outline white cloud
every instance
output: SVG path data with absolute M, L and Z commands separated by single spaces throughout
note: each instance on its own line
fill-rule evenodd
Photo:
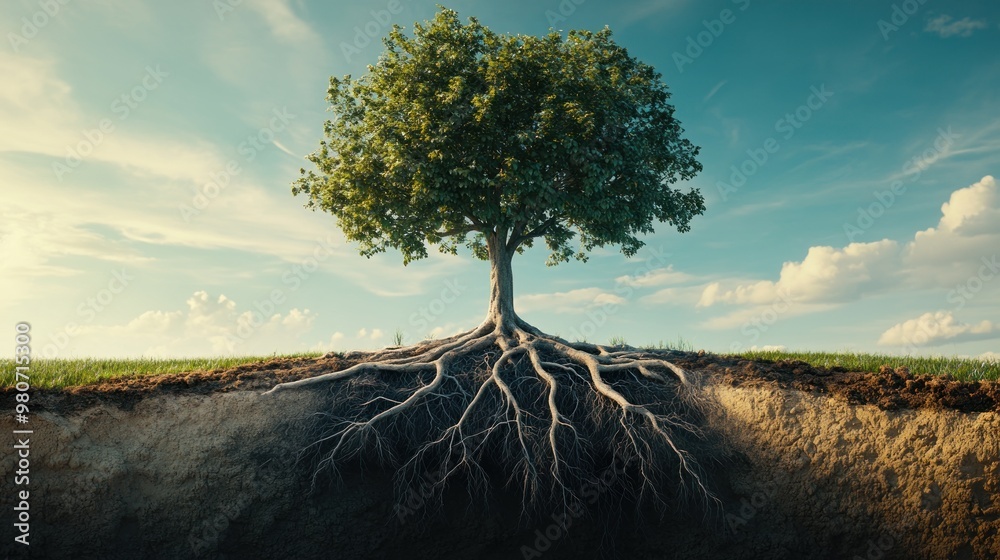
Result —
M 938 225 L 937 231 L 970 235 L 975 235 L 983 233 L 1000 233 L 1000 207 L 998 203 L 997 184 L 995 179 L 991 176 L 986 176 L 978 182 L 970 186 L 953 192 L 949 201 L 941 206 L 942 216 Z M 932 228 L 917 234 L 917 240 L 920 236 L 933 234 L 936 230 Z
M 916 233 L 912 241 L 905 247 L 903 264 L 911 277 L 921 279 L 925 285 L 954 287 L 954 283 L 964 281 L 979 271 L 983 260 L 995 259 L 1000 249 L 1000 197 L 994 177 L 986 176 L 979 181 L 968 187 L 954 191 L 949 200 L 941 208 L 942 214 L 937 226 Z
M 167 312 L 158 310 L 154 310 L 145 312 L 128 323 L 125 328 L 134 334 L 141 335 L 162 335 L 167 333 L 174 326 L 183 320 L 184 312 L 180 311 Z
M 0 72 L 5 76 L 4 87 L 0 89 L 0 152 L 13 151 L 57 154 L 70 140 L 69 130 L 80 124 L 78 117 L 79 109 L 71 94 L 72 90 L 69 84 L 56 76 L 54 60 L 12 54 L 5 51 L 0 51 Z
M 241 88 L 256 91 L 258 101 L 268 97 L 288 99 L 291 90 L 306 96 L 317 85 L 315 68 L 325 66 L 330 55 L 324 47 L 323 39 L 306 20 L 298 16 L 292 8 L 290 0 L 245 0 L 235 13 L 226 16 L 224 24 L 215 27 L 202 46 L 201 56 L 215 77 Z M 240 110 L 247 115 L 270 113 L 271 106 L 260 106 L 254 101 L 247 101 Z M 365 17 L 372 17 L 366 10 Z
M 959 323 L 950 311 L 941 311 L 934 313 L 926 313 L 917 318 L 894 325 L 883 333 L 878 340 L 878 344 L 886 346 L 935 346 L 951 343 L 1000 338 L 1000 326 L 986 320 L 974 325 Z
M 618 284 L 636 288 L 653 287 L 668 285 L 681 284 L 696 279 L 693 275 L 674 271 L 673 266 L 670 266 L 649 271 L 644 274 L 636 276 L 621 276 L 615 279 Z
M 705 286 L 686 286 L 684 287 L 671 287 L 663 288 L 651 294 L 642 297 L 639 301 L 646 304 L 683 305 L 687 306 L 699 301 Z
M 936 34 L 943 38 L 955 36 L 962 37 L 970 37 L 976 30 L 988 28 L 987 22 L 980 20 L 974 20 L 968 17 L 963 18 L 959 20 L 954 20 L 951 16 L 943 14 L 929 20 L 926 25 L 925 31 Z
M 520 311 L 526 312 L 537 311 L 545 311 L 555 313 L 582 313 L 589 309 L 606 305 L 621 305 L 627 302 L 622 297 L 595 287 L 572 290 L 567 292 L 561 292 L 545 294 L 532 294 L 516 297 L 516 308 Z
M 427 332 L 429 338 L 434 339 L 443 338 L 463 333 L 470 330 L 470 326 L 457 323 L 446 323 L 446 324 L 435 327 L 428 333 Z M 422 333 L 413 333 L 419 339 L 425 338 Z
M 51 170 L 53 164 L 63 164 L 70 172 L 60 174 L 64 182 L 85 165 L 109 164 L 143 175 L 151 175 L 175 180 L 204 181 L 211 172 L 223 169 L 224 163 L 210 144 L 186 137 L 183 141 L 137 135 L 126 130 L 127 117 L 142 110 L 141 102 L 127 113 L 113 110 L 110 98 L 105 112 L 89 114 L 80 108 L 73 94 L 73 88 L 57 74 L 57 65 L 53 59 L 24 57 L 0 51 L 0 74 L 5 75 L 5 85 L 0 92 L 0 153 L 13 152 L 42 154 L 53 158 L 45 167 Z M 106 119 L 114 127 L 105 132 L 99 131 L 101 121 Z M 77 160 L 68 157 L 70 153 L 84 155 L 79 164 L 73 165 Z M 157 87 L 168 87 L 170 78 L 168 74 Z M 150 89 L 148 98 L 165 93 Z
M 182 204 L 192 205 L 192 185 L 125 173 L 121 181 L 100 184 L 100 188 L 75 176 L 63 185 L 44 169 L 13 163 L 0 164 L 0 189 L 4 202 L 0 212 L 0 265 L 11 297 L 0 299 L 0 308 L 6 308 L 19 301 L 51 296 L 31 287 L 39 279 L 73 276 L 105 266 L 107 262 L 126 264 L 130 269 L 143 268 L 155 270 L 162 265 L 150 257 L 161 247 L 180 247 L 190 250 L 224 250 L 264 256 L 290 267 L 310 259 L 320 259 L 319 266 L 310 276 L 335 275 L 345 278 L 364 290 L 384 296 L 420 294 L 428 282 L 468 263 L 459 257 L 432 252 L 430 258 L 402 269 L 397 256 L 381 255 L 371 259 L 360 258 L 344 240 L 342 233 L 330 230 L 330 217 L 302 210 L 300 202 L 281 190 L 279 194 L 258 185 L 248 173 L 219 194 L 202 213 L 185 222 L 178 208 Z M 220 272 L 232 276 L 232 268 Z
M 309 350 L 319 352 L 357 350 L 370 349 L 383 347 L 384 343 L 379 342 L 385 339 L 385 333 L 382 329 L 376 328 L 362 328 L 355 332 L 353 336 L 346 335 L 342 332 L 338 331 L 333 333 L 326 341 L 322 340 L 312 345 Z M 404 344 L 408 342 L 404 339 Z
M 312 328 L 316 315 L 308 309 L 293 308 L 284 314 L 276 312 L 268 316 L 255 309 L 247 308 L 242 310 L 236 302 L 223 294 L 212 296 L 207 291 L 198 291 L 187 299 L 183 308 L 172 310 L 149 310 L 122 325 L 82 325 L 74 335 L 70 346 L 60 355 L 129 357 L 138 355 L 168 357 L 265 354 L 305 350 L 305 345 L 302 339 Z
M 808 304 L 779 299 L 769 305 L 756 305 L 739 308 L 720 316 L 708 318 L 697 325 L 701 328 L 715 330 L 727 330 L 739 328 L 748 330 L 757 330 L 761 331 L 780 321 L 798 316 L 830 310 L 834 308 L 836 304 Z
M 843 248 L 824 246 L 811 247 L 801 262 L 785 262 L 776 280 L 714 282 L 702 287 L 698 307 L 709 307 L 719 304 L 741 305 L 748 307 L 728 315 L 707 320 L 703 325 L 708 328 L 723 328 L 738 326 L 782 299 L 794 301 L 793 314 L 824 310 L 834 305 L 858 300 L 866 295 L 884 293 L 901 287 L 923 289 L 953 289 L 958 285 L 973 282 L 975 292 L 985 289 L 989 280 L 998 275 L 997 257 L 1000 246 L 1000 196 L 993 176 L 986 176 L 971 186 L 955 190 L 941 208 L 941 216 L 936 226 L 916 233 L 913 239 L 902 247 L 896 241 L 887 239 L 869 243 L 853 243 Z M 660 304 L 680 294 L 669 289 L 655 297 L 648 297 L 643 300 Z M 1000 287 L 998 282 L 989 284 L 991 291 Z
M 341 343 L 345 340 L 345 335 L 341 332 L 338 331 L 333 333 L 327 341 L 321 341 L 312 346 L 310 349 L 315 352 L 321 352 L 325 353 L 330 351 L 343 350 L 345 346 Z
M 837 303 L 856 299 L 864 293 L 880 290 L 893 279 L 897 267 L 895 263 L 898 251 L 898 244 L 890 239 L 869 243 L 853 243 L 842 249 L 825 246 L 811 247 L 802 262 L 785 262 L 777 281 L 762 280 L 752 284 L 743 284 L 727 289 L 717 282 L 704 287 L 698 306 L 707 307 L 718 303 L 737 304 L 769 304 L 783 298 L 803 303 Z
M 290 5 L 290 0 L 246 0 L 246 6 L 262 17 L 275 37 L 280 40 L 287 43 L 308 43 L 321 44 L 320 38 L 310 25 L 295 14 Z
M 376 341 L 382 338 L 385 335 L 381 329 L 375 328 L 369 331 L 367 328 L 361 328 L 358 332 L 356 338 L 364 340 Z

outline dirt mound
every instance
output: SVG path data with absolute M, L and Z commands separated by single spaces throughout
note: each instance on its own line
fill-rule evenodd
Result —
M 843 368 L 818 368 L 801 361 L 754 361 L 710 355 L 688 355 L 679 359 L 679 365 L 693 370 L 706 372 L 733 386 L 773 386 L 820 394 L 826 394 L 853 404 L 873 404 L 884 410 L 932 408 L 972 412 L 1000 411 L 1000 383 L 993 381 L 962 382 L 948 376 L 912 375 L 905 366 L 896 369 L 883 365 L 877 373 L 849 371 Z

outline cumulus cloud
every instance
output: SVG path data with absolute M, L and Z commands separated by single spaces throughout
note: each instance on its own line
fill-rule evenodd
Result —
M 545 311 L 555 313 L 582 313 L 589 309 L 606 305 L 622 305 L 627 301 L 622 297 L 595 287 L 572 290 L 567 292 L 561 292 L 545 294 L 532 294 L 516 297 L 516 307 L 521 311 Z
M 236 302 L 223 294 L 212 296 L 207 291 L 198 291 L 186 300 L 184 308 L 175 310 L 149 310 L 121 325 L 85 325 L 77 328 L 70 346 L 57 355 L 104 356 L 134 356 L 138 355 L 168 357 L 219 355 L 240 355 L 298 351 L 305 348 L 300 338 L 312 329 L 316 315 L 308 309 L 293 308 L 286 313 L 263 313 L 258 309 L 241 308 Z
M 651 294 L 642 297 L 639 301 L 648 304 L 679 305 L 688 305 L 699 300 L 704 289 L 704 285 L 693 285 L 695 286 L 672 287 L 663 288 Z
M 954 191 L 948 202 L 942 205 L 942 216 L 939 222 L 938 230 L 974 235 L 981 233 L 1000 233 L 1000 224 L 997 220 L 999 211 L 997 203 L 997 185 L 995 179 L 991 176 L 987 176 L 969 187 Z
M 451 322 L 433 328 L 427 335 L 427 338 L 443 338 L 463 333 L 470 330 L 470 324 L 453 323 Z M 424 335 L 415 332 L 414 335 L 417 335 L 421 339 L 426 337 Z
M 936 346 L 946 344 L 996 338 L 1000 337 L 1000 326 L 985 319 L 977 324 L 966 324 L 958 322 L 950 311 L 941 311 L 933 313 L 926 313 L 917 318 L 894 325 L 883 333 L 878 340 L 878 344 L 888 346 Z
M 779 299 L 768 305 L 753 305 L 737 308 L 720 316 L 708 318 L 697 325 L 701 328 L 716 330 L 725 330 L 739 328 L 745 333 L 757 331 L 762 332 L 777 322 L 795 317 L 829 310 L 835 308 L 836 304 L 805 304 L 796 302 L 790 299 Z
M 1000 247 L 1000 197 L 994 177 L 987 176 L 970 186 L 954 191 L 947 202 L 941 206 L 941 218 L 936 226 L 917 232 L 905 249 L 904 264 L 922 277 L 938 279 L 940 284 L 957 281 L 978 269 L 981 259 L 996 256 Z
M 852 300 L 864 293 L 881 289 L 894 280 L 896 268 L 895 261 L 899 250 L 897 242 L 890 240 L 868 243 L 853 243 L 842 249 L 825 246 L 811 247 L 802 262 L 785 262 L 777 281 L 762 280 L 751 284 L 742 284 L 727 288 L 718 282 L 710 284 L 704 288 L 697 306 L 708 307 L 717 303 L 738 304 L 768 304 L 780 299 L 790 299 L 802 303 L 837 303 Z
M 358 332 L 356 338 L 362 340 L 368 340 L 375 341 L 380 339 L 385 335 L 381 329 L 375 328 L 370 330 L 366 328 L 361 328 Z
M 351 334 L 346 334 L 340 331 L 336 331 L 325 340 L 320 340 L 311 346 L 308 350 L 319 352 L 358 350 L 370 349 L 383 347 L 387 332 L 379 328 L 371 328 L 363 327 Z M 404 344 L 413 340 L 411 336 L 404 332 L 403 337 Z
M 675 271 L 672 265 L 665 268 L 660 268 L 653 270 L 641 275 L 629 276 L 627 275 L 616 278 L 616 282 L 621 285 L 637 288 L 655 287 L 680 284 L 694 280 L 696 277 L 689 274 Z
M 912 240 L 904 244 L 888 239 L 867 243 L 853 243 L 842 248 L 823 246 L 810 247 L 803 261 L 784 262 L 777 280 L 731 280 L 727 282 L 713 282 L 701 287 L 697 306 L 708 307 L 720 304 L 738 305 L 747 308 L 722 317 L 713 318 L 702 324 L 707 328 L 727 328 L 740 325 L 770 305 L 786 300 L 794 302 L 792 313 L 797 314 L 822 310 L 840 304 L 856 301 L 867 295 L 883 294 L 900 287 L 923 289 L 952 289 L 963 283 L 974 282 L 974 292 L 980 292 L 989 280 L 1000 275 L 1000 267 L 997 263 L 1000 246 L 1000 196 L 994 176 L 986 176 L 970 186 L 955 190 L 941 207 L 941 216 L 935 226 L 915 233 Z M 679 293 L 665 291 L 660 298 L 643 298 L 651 302 L 663 302 Z
M 327 340 L 321 340 L 309 349 L 316 352 L 340 351 L 370 346 L 371 339 L 371 332 L 366 329 L 362 329 L 356 334 L 360 336 L 350 337 L 339 331 L 334 332 Z
M 974 20 L 968 17 L 963 18 L 959 20 L 955 20 L 949 15 L 942 14 L 929 20 L 926 25 L 925 31 L 936 34 L 942 38 L 955 37 L 970 37 L 976 30 L 988 28 L 987 22 L 982 20 Z

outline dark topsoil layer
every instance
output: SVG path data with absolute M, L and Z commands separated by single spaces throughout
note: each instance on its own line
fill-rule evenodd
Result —
M 818 368 L 801 361 L 755 361 L 701 352 L 653 351 L 686 369 L 704 374 L 717 381 L 733 386 L 769 387 L 799 390 L 815 394 L 824 394 L 855 404 L 873 404 L 883 409 L 951 409 L 963 412 L 1000 411 L 1000 382 L 988 381 L 962 382 L 943 376 L 912 375 L 904 368 L 893 369 L 883 365 L 879 372 L 852 372 L 842 368 Z M 112 403 L 129 410 L 138 402 L 148 397 L 165 394 L 204 394 L 241 390 L 266 390 L 277 384 L 342 369 L 365 360 L 370 354 L 353 352 L 343 356 L 333 355 L 316 358 L 277 359 L 221 370 L 120 378 L 89 385 L 57 390 L 39 390 L 32 399 L 38 407 L 63 412 L 85 408 L 102 403 Z M 0 394 L 11 392 L 11 388 L 2 390 Z

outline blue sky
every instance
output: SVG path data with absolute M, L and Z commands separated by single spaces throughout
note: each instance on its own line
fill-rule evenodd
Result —
M 758 347 L 1000 357 L 1000 197 L 995 179 L 1000 169 L 1000 6 L 983 2 L 835 2 L 514 0 L 505 3 L 460 1 L 447 5 L 499 32 L 527 34 L 609 25 L 618 42 L 662 73 L 688 137 L 700 147 L 704 171 L 687 185 L 702 190 L 708 209 L 684 235 L 661 226 L 634 259 L 606 249 L 587 262 L 546 268 L 541 249 L 514 259 L 518 313 L 546 332 L 598 342 L 621 336 L 634 345 L 684 339 L 696 347 L 720 352 Z M 0 128 L 0 264 L 3 278 L 0 323 L 32 322 L 38 356 L 181 356 L 359 349 L 387 346 L 398 329 L 409 343 L 474 327 L 486 312 L 489 267 L 467 254 L 432 257 L 404 268 L 398 253 L 365 260 L 340 234 L 332 217 L 305 210 L 288 187 L 321 137 L 329 76 L 362 73 L 381 53 L 380 39 L 396 22 L 406 28 L 434 16 L 435 3 L 413 0 L 308 2 L 287 0 L 207 0 L 160 3 L 122 0 L 6 1 L 0 9 Z

